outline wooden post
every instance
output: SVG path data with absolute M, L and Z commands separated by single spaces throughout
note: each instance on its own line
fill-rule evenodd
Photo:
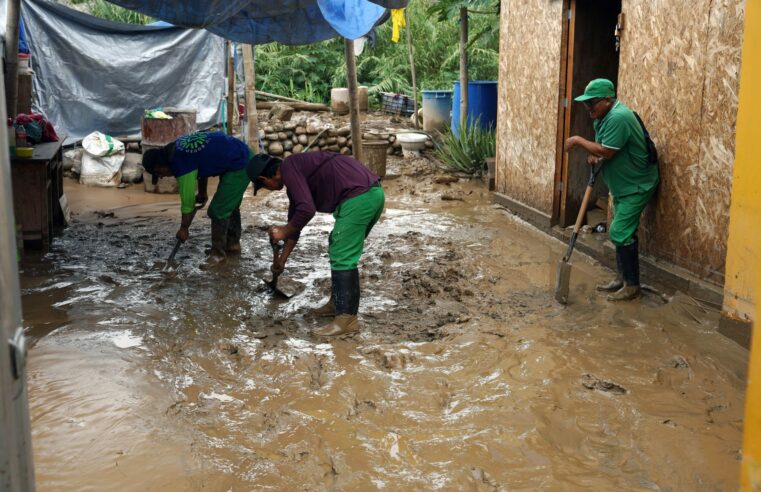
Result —
M 407 9 L 405 9 L 404 14 L 407 33 L 408 56 L 410 65 L 411 73 L 413 96 L 414 117 L 413 119 L 415 128 L 419 129 L 418 107 L 417 100 L 416 79 L 416 75 L 414 61 L 411 26 Z
M 468 26 L 468 15 L 467 8 L 461 8 L 460 11 L 460 96 L 460 130 L 463 131 L 466 127 L 467 123 L 468 103 L 468 77 L 467 58 Z
M 349 92 L 350 106 L 350 117 L 352 144 L 353 154 L 354 158 L 360 161 L 363 161 L 362 148 L 362 138 L 359 118 L 358 97 L 358 88 L 354 50 L 354 40 L 344 39 L 346 64 L 347 70 L 347 84 Z
M 5 90 L 7 115 L 12 118 L 16 116 L 18 92 L 18 51 L 20 7 L 20 0 L 8 0 L 7 5 L 7 11 L 5 45 L 5 59 L 6 63 L 5 80 L 6 92 Z
M 227 61 L 228 87 L 227 102 L 227 116 L 226 120 L 227 128 L 227 135 L 233 135 L 233 111 L 237 111 L 235 104 L 235 77 L 234 62 L 232 54 L 232 50 L 234 46 L 230 41 L 226 41 Z
M 254 47 L 248 44 L 242 45 L 245 86 L 246 117 L 247 127 L 247 142 L 249 147 L 255 150 L 256 154 L 260 152 L 259 142 L 257 113 L 255 95 L 255 70 Z

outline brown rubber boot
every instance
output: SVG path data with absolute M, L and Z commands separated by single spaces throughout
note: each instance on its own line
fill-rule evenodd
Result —
M 201 269 L 208 269 L 213 268 L 224 262 L 226 258 L 225 250 L 227 245 L 227 238 L 228 220 L 224 220 L 212 219 L 211 229 L 212 243 L 212 248 Z
M 356 333 L 359 332 L 359 326 L 357 316 L 349 314 L 340 314 L 335 317 L 333 321 L 321 327 L 314 329 L 312 333 L 316 336 L 327 337 L 332 337 Z
M 325 304 L 310 311 L 310 314 L 315 317 L 331 317 L 336 315 L 335 297 L 332 294 L 329 299 Z
M 615 278 L 609 282 L 604 284 L 599 284 L 596 286 L 596 290 L 602 292 L 616 292 L 621 289 L 624 285 L 623 276 L 622 258 L 621 254 L 622 250 L 622 247 L 616 246 L 615 253 L 616 251 L 616 265 L 617 269 Z
M 241 251 L 240 239 L 242 230 L 241 223 L 240 209 L 236 209 L 231 215 L 229 219 L 226 240 L 225 253 L 232 255 L 239 255 Z
M 625 285 L 618 290 L 618 291 L 607 296 L 607 301 L 628 301 L 633 300 L 640 297 L 641 293 L 641 289 L 639 285 Z

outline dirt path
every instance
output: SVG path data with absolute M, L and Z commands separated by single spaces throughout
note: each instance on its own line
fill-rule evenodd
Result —
M 42 262 L 25 258 L 22 282 L 26 323 L 38 341 L 31 353 L 31 403 L 38 490 L 730 490 L 737 489 L 746 353 L 714 331 L 717 317 L 680 294 L 666 305 L 653 295 L 631 304 L 610 304 L 594 292 L 593 284 L 611 273 L 579 255 L 574 264 L 571 305 L 560 308 L 551 297 L 552 270 L 564 247 L 490 204 L 482 183 L 446 183 L 425 159 L 412 162 L 391 159 L 386 214 L 371 235 L 362 264 L 361 335 L 328 342 L 313 339 L 308 332 L 320 322 L 302 314 L 328 296 L 329 274 L 326 250 L 332 219 L 321 215 L 304 234 L 284 275 L 303 284 L 303 292 L 288 303 L 274 301 L 257 277 L 267 271 L 270 254 L 263 229 L 284 219 L 287 201 L 282 193 L 244 200 L 243 256 L 213 274 L 199 270 L 209 238 L 208 218 L 192 225 L 190 241 L 179 251 L 180 268 L 170 277 L 157 271 L 169 251 L 177 220 L 172 198 L 151 196 L 136 190 L 95 190 L 66 185 L 77 219 Z

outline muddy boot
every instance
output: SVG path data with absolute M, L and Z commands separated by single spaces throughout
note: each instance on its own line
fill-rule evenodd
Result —
M 624 285 L 616 292 L 606 297 L 610 301 L 628 301 L 640 297 L 641 293 L 639 274 L 638 247 L 638 242 L 636 241 L 628 245 L 620 247 L 620 251 L 622 274 Z
M 240 210 L 236 209 L 229 218 L 229 223 L 227 231 L 227 238 L 225 250 L 227 254 L 234 255 L 240 254 L 241 250 L 240 240 L 241 236 L 241 219 Z
M 616 251 L 616 260 L 617 270 L 616 277 L 610 281 L 606 283 L 597 285 L 595 290 L 602 292 L 615 292 L 619 290 L 623 287 L 623 283 L 621 261 L 621 247 L 616 246 L 615 253 Z
M 216 219 L 212 219 L 211 231 L 212 241 L 212 248 L 202 268 L 207 269 L 212 268 L 220 264 L 225 261 L 226 257 L 225 248 L 226 250 L 227 241 L 228 219 L 222 220 Z
M 315 336 L 337 336 L 359 332 L 359 327 L 357 316 L 360 296 L 358 268 L 350 270 L 335 270 L 331 271 L 333 296 L 335 300 L 336 315 L 333 321 L 312 331 Z
M 323 305 L 310 311 L 309 314 L 315 317 L 329 317 L 336 315 L 335 299 L 332 293 L 327 302 Z

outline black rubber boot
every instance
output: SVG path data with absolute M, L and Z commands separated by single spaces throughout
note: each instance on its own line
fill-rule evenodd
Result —
M 608 301 L 626 301 L 638 298 L 641 294 L 639 272 L 638 243 L 636 240 L 628 245 L 620 247 L 620 253 L 623 282 L 623 287 L 616 292 L 608 296 Z
M 225 260 L 226 256 L 225 252 L 227 244 L 227 233 L 229 225 L 229 219 L 211 219 L 211 230 L 212 248 L 206 260 L 205 267 L 208 268 L 213 267 L 221 263 Z
M 616 277 L 607 283 L 603 284 L 599 284 L 595 287 L 597 291 L 606 292 L 615 292 L 619 290 L 623 287 L 622 265 L 621 262 L 621 247 L 616 246 L 615 250 L 616 256 L 616 264 L 617 268 Z
M 358 332 L 359 328 L 357 316 L 360 298 L 359 276 L 358 269 L 350 270 L 331 270 L 333 298 L 335 299 L 335 308 L 336 316 L 332 322 L 322 327 L 316 329 L 312 332 L 318 336 L 338 336 L 346 334 Z
M 238 208 L 230 215 L 227 233 L 226 247 L 225 250 L 227 254 L 240 254 L 241 250 L 240 241 L 242 228 L 241 225 L 241 220 L 240 209 Z

